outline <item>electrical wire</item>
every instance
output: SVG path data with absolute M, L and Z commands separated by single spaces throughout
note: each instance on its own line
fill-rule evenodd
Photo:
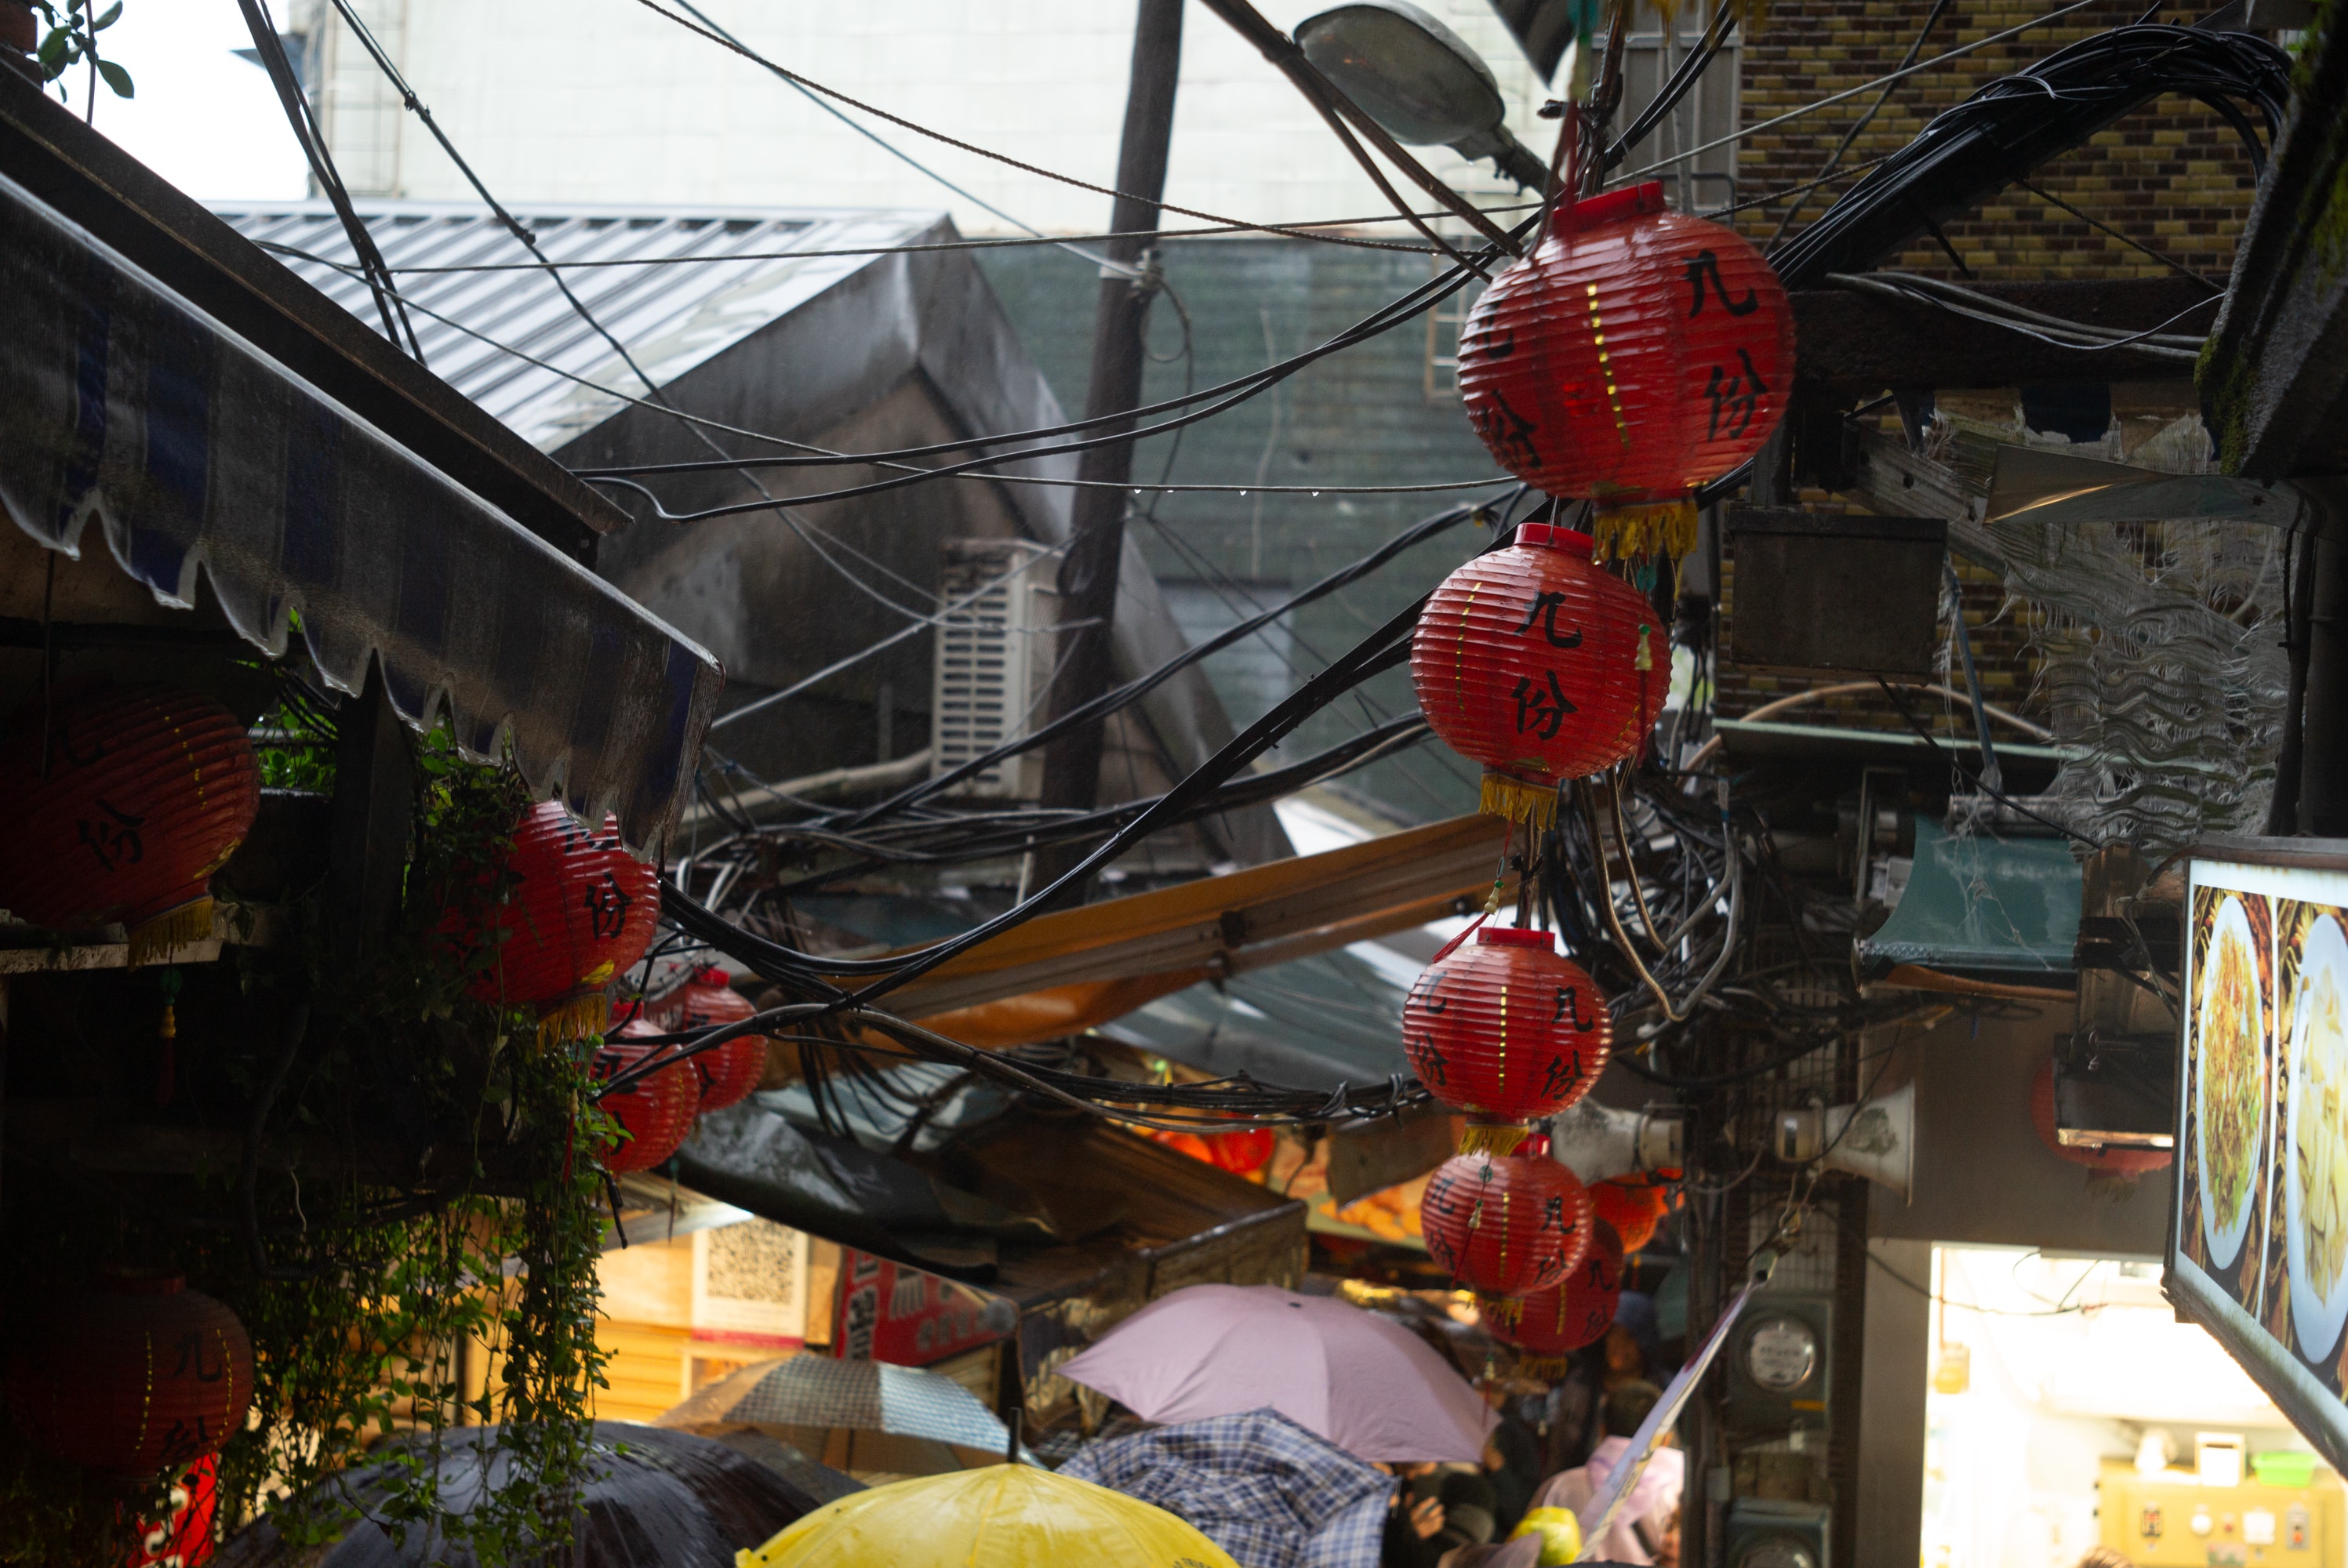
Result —
M 1252 225 L 1227 217 L 1160 200 L 1145 201 L 1139 197 L 1037 166 L 963 140 L 856 98 L 786 68 L 726 35 L 710 29 L 667 10 L 655 0 L 637 0 L 646 9 L 745 58 L 805 91 L 818 93 L 871 116 L 943 144 L 1030 174 L 1118 200 L 1136 202 L 1222 227 L 1287 235 L 1292 229 L 1278 224 Z M 1399 216 L 1408 220 L 1412 210 L 1395 198 Z
M 1060 236 L 1028 231 L 1025 235 L 963 237 L 950 241 L 874 246 L 716 252 L 633 258 L 551 259 L 550 265 L 576 270 L 677 266 L 768 261 L 798 261 L 1064 246 L 1135 239 L 1160 241 L 1252 234 L 1265 234 L 1416 255 L 1439 254 L 1432 247 L 1404 241 L 1384 241 L 1311 232 L 1322 229 L 1340 229 L 1406 221 L 1409 216 L 1431 219 L 1450 216 L 1447 210 L 1420 210 L 1411 214 L 1384 213 L 1341 219 L 1309 220 L 1273 229 L 1262 224 L 1238 224 L 1147 231 L 1117 231 Z M 484 273 L 536 270 L 538 263 L 510 261 L 394 265 L 387 269 L 394 274 L 424 275 Z M 1540 203 L 1519 201 L 1482 209 L 1490 215 L 1536 209 Z
M 2198 311 L 2218 304 L 2219 296 L 2194 302 L 2153 327 L 2135 332 L 2098 327 L 2038 313 L 1941 280 L 1909 274 L 1876 272 L 1865 274 L 1828 273 L 1824 280 L 1845 289 L 1922 304 L 2024 335 L 2051 345 L 2090 353 L 2128 347 L 2140 354 L 2185 362 L 2198 361 L 2201 339 L 2164 333 L 2162 329 Z
M 395 295 L 406 307 L 484 345 L 586 389 L 624 404 L 651 410 L 716 433 L 804 449 L 840 462 L 904 469 L 911 466 L 891 461 L 889 454 L 844 454 L 684 411 L 611 387 L 482 333 L 405 294 Z M 993 472 L 947 475 L 943 470 L 909 469 L 915 477 L 956 477 L 989 483 L 1058 487 L 1096 487 L 1169 494 L 1209 493 L 1324 495 L 1372 495 L 1443 493 L 1517 484 L 1508 476 L 1415 486 L 1252 485 L 1246 486 L 1098 481 L 1070 477 Z M 347 263 L 276 241 L 254 241 L 259 248 L 354 275 L 359 271 Z M 695 460 L 713 470 L 728 471 L 746 466 L 747 459 Z M 1107 422 L 1099 418 L 1055 428 L 1076 429 Z M 984 442 L 975 438 L 943 448 L 956 451 Z M 811 497 L 789 497 L 773 505 L 801 505 Z M 1006 454 L 1005 461 L 1036 455 L 1031 453 Z M 749 509 L 767 509 L 765 502 Z M 1199 396 L 1213 395 L 1211 387 Z
M 2028 179 L 2017 179 L 2014 183 L 2029 193 L 2078 219 L 2085 223 L 2219 294 L 2225 293 L 2226 285 L 2214 281 L 2161 251 L 2096 219 Z
M 1886 105 L 1898 84 L 1888 81 L 1875 99 L 1847 129 L 1822 168 L 1819 180 L 1832 176 L 1855 141 Z M 1935 0 L 1900 66 L 1902 71 L 1914 64 L 1933 30 L 1948 8 L 1951 0 Z M 1803 199 L 1796 201 L 1784 214 L 1768 244 L 1763 248 L 1766 254 L 1781 243 L 1799 215 L 1807 199 L 1806 193 Z
M 1935 68 L 1959 57 L 2048 25 L 2094 4 L 2096 0 L 2074 0 L 2069 4 L 2031 20 L 1953 48 L 1933 57 L 1788 110 L 1769 119 L 1746 126 L 1693 149 L 1665 158 L 1607 181 L 1612 186 L 1626 183 L 1799 118 L 1875 89 Z

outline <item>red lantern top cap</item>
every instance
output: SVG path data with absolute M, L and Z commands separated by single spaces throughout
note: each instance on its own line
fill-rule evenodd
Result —
M 726 970 L 719 966 L 712 965 L 700 968 L 694 978 L 695 982 L 706 986 L 730 986 L 730 979 Z
M 1519 525 L 1515 538 L 1516 545 L 1553 549 L 1584 559 L 1590 559 L 1594 548 L 1592 536 L 1588 533 L 1549 523 L 1528 522 Z
M 98 1288 L 109 1294 L 134 1296 L 157 1296 L 180 1293 L 185 1287 L 184 1276 L 170 1270 L 117 1266 L 99 1268 L 95 1281 Z
M 1517 927 L 1493 927 L 1487 926 L 1478 930 L 1478 944 L 1530 948 L 1554 951 L 1554 934 L 1549 931 Z
M 1635 217 L 1661 212 L 1665 209 L 1662 182 L 1648 182 L 1611 191 L 1589 199 L 1562 204 L 1556 210 L 1551 228 L 1554 233 L 1570 233 Z

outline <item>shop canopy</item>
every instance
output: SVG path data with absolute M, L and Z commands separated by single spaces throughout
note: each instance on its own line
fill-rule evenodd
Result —
M 893 994 L 885 1006 L 970 1044 L 1004 1046 L 1052 1039 L 1099 1026 L 1190 987 L 1221 982 L 1465 912 L 1491 889 L 1507 825 L 1492 816 L 1468 815 L 1345 846 L 1041 917 L 969 950 Z M 1382 1077 L 1400 1066 L 1397 1029 L 1392 1064 L 1335 1076 Z M 1168 1033 L 1163 1053 L 1187 1060 L 1171 1037 Z M 1299 987 L 1273 981 L 1266 997 Z
M 617 518 L 541 458 L 371 334 L 372 350 L 314 324 L 343 313 L 64 112 L 13 81 L 0 87 L 0 508 L 40 545 L 77 557 L 98 538 L 160 604 L 192 609 L 201 569 L 234 631 L 273 659 L 299 635 L 326 684 L 358 693 L 376 661 L 392 708 L 420 729 L 446 712 L 459 743 L 477 756 L 499 753 L 505 739 L 533 789 L 561 792 L 582 815 L 616 810 L 630 843 L 650 841 L 690 795 L 695 758 L 723 675 L 710 656 L 600 579 L 578 559 Z M 127 251 L 196 279 L 202 302 Z M 207 307 L 221 301 L 243 309 L 242 332 Z M 314 383 L 286 360 L 335 373 Z

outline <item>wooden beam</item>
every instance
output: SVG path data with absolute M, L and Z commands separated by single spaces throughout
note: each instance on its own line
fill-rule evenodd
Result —
M 2116 350 L 2086 351 L 2058 347 L 2024 334 L 1925 304 L 1912 304 L 1847 290 L 1830 288 L 1793 292 L 1797 335 L 1797 379 L 1803 386 L 1869 395 L 1893 387 L 2003 387 L 2057 383 L 2191 379 L 2190 363 Z M 2155 327 L 2203 301 L 2214 306 L 2220 296 L 2186 277 L 2173 276 L 2114 281 L 1967 284 L 1976 292 L 2023 308 L 2091 325 L 2141 331 Z M 2187 333 L 2209 328 L 2213 313 L 2200 309 L 2164 329 Z

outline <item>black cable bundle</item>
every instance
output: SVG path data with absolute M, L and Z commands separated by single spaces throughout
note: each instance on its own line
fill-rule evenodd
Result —
M 1816 283 L 1828 273 L 1865 272 L 1914 240 L 1970 211 L 1999 190 L 2163 95 L 2179 94 L 2207 104 L 2237 130 L 2256 169 L 2263 169 L 2265 152 L 2245 105 L 2257 114 L 2270 144 L 2282 123 L 2289 90 L 2290 59 L 2280 48 L 2259 36 L 2156 24 L 2121 26 L 2080 41 L 2015 74 L 1992 81 L 1968 99 L 1936 117 L 1912 142 L 1878 167 L 1771 259 L 1788 289 Z

